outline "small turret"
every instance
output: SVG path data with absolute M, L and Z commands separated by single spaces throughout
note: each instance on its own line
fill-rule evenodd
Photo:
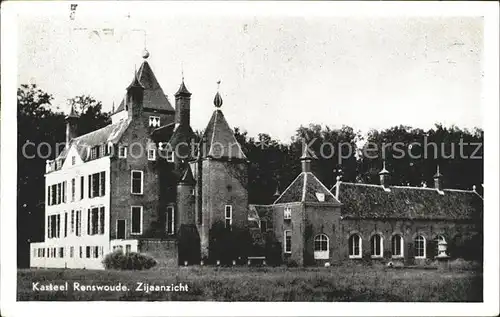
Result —
M 77 131 L 78 115 L 77 115 L 73 105 L 71 105 L 70 111 L 68 115 L 65 117 L 66 125 L 66 148 L 68 147 L 70 142 L 72 139 L 77 137 Z
M 129 117 L 133 118 L 137 118 L 141 115 L 143 106 L 144 92 L 145 88 L 140 82 L 137 76 L 137 72 L 134 72 L 134 78 L 131 84 L 127 87 L 126 100 L 126 107 L 129 113 Z
M 384 159 L 383 163 L 383 167 L 381 171 L 379 173 L 380 181 L 380 185 L 382 185 L 385 189 L 389 188 L 389 180 L 390 174 L 388 170 L 386 168 L 386 163 Z
M 300 158 L 302 168 L 302 172 L 307 173 L 307 172 L 311 172 L 311 161 L 316 158 L 311 155 L 308 145 L 307 146 L 307 142 L 304 147 L 302 156 Z
M 178 183 L 177 188 L 177 208 L 178 212 L 179 226 L 184 225 L 190 224 L 195 225 L 195 187 L 196 183 L 189 165 L 188 165 Z

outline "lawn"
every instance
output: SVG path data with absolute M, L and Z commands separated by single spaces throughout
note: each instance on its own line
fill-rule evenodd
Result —
M 201 266 L 160 268 L 147 271 L 105 271 L 58 269 L 18 269 L 18 300 L 86 300 L 93 301 L 114 300 L 221 301 L 382 301 L 405 302 L 409 301 L 430 302 L 482 302 L 482 273 L 474 270 L 425 269 L 392 269 L 379 266 L 355 266 L 334 266 L 327 268 L 245 267 L 217 267 Z M 137 283 L 141 283 L 159 286 L 182 283 L 188 286 L 188 291 L 182 292 L 156 291 L 150 292 L 136 291 Z M 81 284 L 98 286 L 124 284 L 129 290 L 113 291 L 84 291 L 72 289 L 74 281 Z M 33 282 L 39 285 L 69 283 L 68 291 L 33 291 Z

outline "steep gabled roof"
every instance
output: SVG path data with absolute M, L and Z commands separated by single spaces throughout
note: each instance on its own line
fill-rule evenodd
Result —
M 339 202 L 334 196 L 321 182 L 313 173 L 309 172 L 303 172 L 297 176 L 297 177 L 281 195 L 274 203 L 275 204 L 297 202 L 320 202 L 316 194 L 324 194 L 324 203 L 334 203 L 339 204 Z
M 216 109 L 213 114 L 205 130 L 200 148 L 200 153 L 202 158 L 208 157 L 226 159 L 238 159 L 245 160 L 247 159 L 235 137 L 233 132 L 220 109 Z
M 390 218 L 413 219 L 471 219 L 481 214 L 483 209 L 483 200 L 476 192 L 464 190 L 443 189 L 444 194 L 440 194 L 435 188 L 426 188 L 402 186 L 391 186 L 389 191 L 385 191 L 382 186 L 377 185 L 341 182 L 335 186 L 339 186 L 339 200 L 343 204 L 342 213 L 343 217 L 360 218 Z
M 75 145 L 80 156 L 83 161 L 88 161 L 88 149 L 100 145 L 107 145 L 108 143 L 112 143 L 116 144 L 119 140 L 130 124 L 131 120 L 123 120 L 86 134 L 75 138 L 70 141 L 69 147 L 62 151 L 58 158 L 59 159 L 65 159 L 69 148 Z
M 145 108 L 172 112 L 176 111 L 174 109 L 165 95 L 154 74 L 148 62 L 144 61 L 141 65 L 136 75 L 139 82 L 144 88 L 144 92 L 143 107 Z M 122 99 L 120 104 L 115 113 L 125 110 L 125 99 Z

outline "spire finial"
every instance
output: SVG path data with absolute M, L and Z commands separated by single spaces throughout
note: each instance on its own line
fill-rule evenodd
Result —
M 219 80 L 217 81 L 218 89 L 217 87 L 217 92 L 214 99 L 214 104 L 216 108 L 220 108 L 222 106 L 223 102 L 222 98 L 219 92 L 219 91 L 221 80 Z
M 379 175 L 382 175 L 389 174 L 389 172 L 386 168 L 386 162 L 384 158 L 383 163 L 383 167 L 381 171 L 380 170 Z
M 434 178 L 441 178 L 442 176 L 442 174 L 440 172 L 440 167 L 438 163 L 437 168 L 437 170 L 435 176 L 434 174 Z
M 181 62 L 181 72 L 182 82 L 184 82 L 184 73 L 183 62 Z

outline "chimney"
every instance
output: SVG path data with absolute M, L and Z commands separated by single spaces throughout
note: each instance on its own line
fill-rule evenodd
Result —
M 384 159 L 383 163 L 383 167 L 381 171 L 379 173 L 380 181 L 380 185 L 381 185 L 386 189 L 390 188 L 389 187 L 389 178 L 390 174 L 388 170 L 386 168 L 386 163 Z
M 442 191 L 442 183 L 441 178 L 444 176 L 440 173 L 440 169 L 438 164 L 437 166 L 437 170 L 435 175 L 433 176 L 434 180 L 434 186 L 438 191 Z
M 340 187 L 341 181 L 341 177 L 340 175 L 336 177 L 335 195 L 335 196 L 337 200 L 339 199 Z
M 279 189 L 279 184 L 277 184 L 276 189 L 276 190 L 273 196 L 274 198 L 275 199 L 276 199 L 281 195 Z
M 134 74 L 134 79 L 131 84 L 127 87 L 126 100 L 126 106 L 129 114 L 129 118 L 135 119 L 139 117 L 142 113 L 143 108 L 144 88 L 137 77 L 137 71 Z
M 184 125 L 190 125 L 190 99 L 192 94 L 188 91 L 184 83 L 184 79 L 182 79 L 182 82 L 178 90 L 175 94 L 175 126 Z
M 78 115 L 77 115 L 73 105 L 71 105 L 70 113 L 65 117 L 66 125 L 66 148 L 68 148 L 69 144 L 72 139 L 77 137 L 77 127 Z
M 301 157 L 300 158 L 302 168 L 302 172 L 304 173 L 311 172 L 311 162 L 314 158 L 311 154 L 308 147 L 307 142 L 304 147 L 303 153 Z

